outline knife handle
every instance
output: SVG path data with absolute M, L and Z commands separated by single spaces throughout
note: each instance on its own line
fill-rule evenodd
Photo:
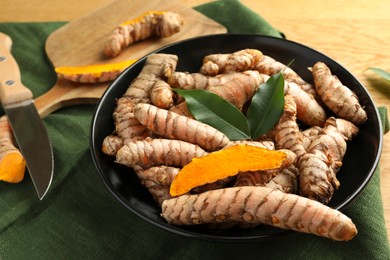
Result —
M 0 33 L 0 99 L 3 106 L 31 99 L 33 98 L 33 94 L 29 89 L 22 84 L 21 79 L 19 67 L 11 53 L 12 40 L 9 36 L 3 33 Z

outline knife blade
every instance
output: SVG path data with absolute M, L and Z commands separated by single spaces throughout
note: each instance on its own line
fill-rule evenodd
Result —
M 0 32 L 0 98 L 2 105 L 12 129 L 17 143 L 21 153 L 26 160 L 27 168 L 40 201 L 45 196 L 51 184 L 54 170 L 54 161 L 52 147 L 49 140 L 47 132 L 34 104 L 32 91 L 25 87 L 22 82 L 18 65 L 11 53 L 12 39 L 7 35 Z

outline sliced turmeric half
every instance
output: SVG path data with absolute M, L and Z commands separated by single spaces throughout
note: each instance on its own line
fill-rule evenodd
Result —
M 90 83 L 105 82 L 113 80 L 125 69 L 134 63 L 137 60 L 133 59 L 132 60 L 128 60 L 121 62 L 105 64 L 98 64 L 83 66 L 73 66 L 75 67 L 69 66 L 59 67 L 55 68 L 56 73 L 59 78 L 63 78 L 75 82 L 86 83 Z
M 202 157 L 192 159 L 190 163 L 184 166 L 174 179 L 170 187 L 170 195 L 174 197 L 182 195 L 188 192 L 193 188 L 238 174 L 240 172 L 266 170 L 276 169 L 284 166 L 284 161 L 288 158 L 288 154 L 283 151 L 277 150 L 270 150 L 245 144 L 238 144 L 209 154 Z

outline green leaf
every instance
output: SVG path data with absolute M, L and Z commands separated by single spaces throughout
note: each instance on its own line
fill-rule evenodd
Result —
M 172 89 L 186 100 L 188 109 L 196 119 L 213 127 L 225 134 L 230 140 L 235 140 L 250 139 L 250 134 L 248 124 L 244 115 L 234 105 L 215 94 L 205 90 L 192 90 Z
M 258 90 L 253 97 L 250 105 L 247 112 L 247 118 L 251 133 L 252 139 L 256 139 L 270 130 L 279 120 L 283 112 L 284 108 L 284 79 L 282 74 L 278 73 L 270 77 L 265 83 L 261 84 Z
M 390 73 L 379 68 L 371 67 L 367 68 L 369 69 L 376 73 L 382 77 L 386 80 L 390 82 Z

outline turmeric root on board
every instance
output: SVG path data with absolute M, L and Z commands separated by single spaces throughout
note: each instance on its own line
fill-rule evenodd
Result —
M 287 194 L 276 189 L 264 187 L 244 186 L 246 187 L 236 187 L 214 190 L 194 195 L 184 195 L 174 198 L 166 200 L 162 203 L 162 217 L 166 219 L 168 223 L 175 225 L 190 225 L 208 223 L 241 222 L 255 224 L 262 224 L 271 225 L 279 228 L 314 234 L 318 236 L 329 238 L 333 240 L 344 241 L 350 240 L 357 234 L 357 230 L 351 219 L 340 212 L 318 202 L 293 194 Z
M 211 54 L 204 57 L 202 66 L 200 69 L 200 73 L 207 75 L 214 76 L 218 74 L 233 72 L 239 72 L 249 70 L 253 70 L 258 62 L 264 58 L 262 52 L 256 49 L 243 49 L 233 53 L 223 54 Z
M 357 96 L 335 76 L 331 72 L 327 65 L 322 62 L 317 62 L 311 69 L 316 89 L 319 95 L 328 108 L 340 118 L 348 120 L 357 125 L 363 124 L 367 119 L 367 115 L 366 113 L 360 104 Z
M 284 151 L 280 150 L 269 150 L 262 148 L 243 144 L 239 144 L 214 152 L 213 152 L 200 158 L 194 158 L 189 164 L 185 165 L 176 176 L 170 187 L 170 193 L 173 197 L 185 194 L 195 187 L 214 182 L 224 178 L 237 175 L 239 172 L 277 169 L 285 166 L 291 163 L 290 158 L 290 154 L 288 150 Z
M 70 81 L 84 83 L 94 83 L 107 82 L 116 79 L 121 72 L 137 60 L 126 60 L 126 61 L 115 63 L 101 64 L 84 66 L 68 67 L 56 67 L 55 71 L 57 74 L 58 78 L 62 78 Z
M 168 37 L 180 31 L 184 21 L 178 13 L 170 12 L 161 12 L 151 11 L 145 13 L 139 17 L 125 22 L 116 27 L 111 35 L 110 35 L 104 48 L 104 54 L 109 57 L 115 57 L 119 55 L 124 48 L 134 43 L 154 36 L 161 37 Z
M 196 145 L 183 141 L 178 140 L 145 138 L 146 140 L 132 141 L 124 145 L 116 154 L 116 162 L 129 167 L 139 166 L 146 168 L 154 166 L 165 165 L 179 167 L 181 167 L 189 163 L 194 157 L 201 157 L 207 154 L 203 149 Z
M 26 162 L 24 158 L 18 149 L 14 145 L 14 139 L 11 127 L 6 116 L 1 116 L 0 119 L 0 180 L 11 183 L 17 183 L 23 180 L 25 172 L 26 166 Z
M 134 114 L 138 121 L 154 133 L 162 137 L 167 138 L 180 140 L 195 144 L 208 151 L 212 151 L 220 149 L 226 145 L 230 140 L 225 135 L 214 128 L 197 120 L 186 117 L 164 109 L 161 109 L 149 104 L 141 104 L 136 105 L 134 109 Z

